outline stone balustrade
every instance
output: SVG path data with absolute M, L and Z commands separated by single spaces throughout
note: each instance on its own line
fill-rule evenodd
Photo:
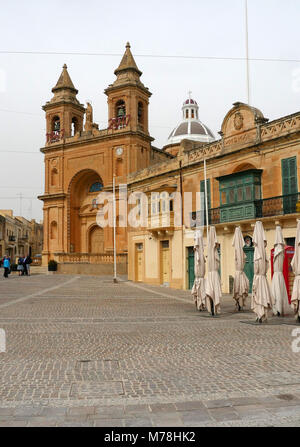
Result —
M 99 254 L 77 253 L 55 253 L 55 258 L 58 263 L 72 263 L 105 264 L 113 264 L 114 260 L 113 254 Z M 127 263 L 127 254 L 117 254 L 117 263 Z

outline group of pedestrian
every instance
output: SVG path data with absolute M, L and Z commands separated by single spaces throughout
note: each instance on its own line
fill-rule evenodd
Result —
M 17 267 L 17 271 L 19 272 L 19 276 L 30 276 L 30 265 L 32 262 L 32 258 L 28 255 L 24 257 L 19 257 Z M 7 255 L 6 254 L 2 260 L 2 264 L 4 269 L 4 277 L 7 278 L 11 272 L 11 261 L 9 256 Z
M 27 256 L 18 258 L 18 262 L 17 271 L 19 272 L 19 276 L 22 276 L 27 275 L 25 276 L 30 276 L 30 265 L 32 262 L 32 260 L 30 256 L 28 254 Z

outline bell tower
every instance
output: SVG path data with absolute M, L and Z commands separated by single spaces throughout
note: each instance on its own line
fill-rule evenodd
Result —
M 46 113 L 47 144 L 51 144 L 66 138 L 72 137 L 78 132 L 83 130 L 83 120 L 85 109 L 83 105 L 79 103 L 78 99 L 76 97 L 78 90 L 75 88 L 67 70 L 66 64 L 64 64 L 62 72 L 55 86 L 52 90 L 54 94 L 53 98 L 44 105 L 43 109 Z
M 144 86 L 140 79 L 142 73 L 138 68 L 130 49 L 130 44 L 126 43 L 126 50 L 118 67 L 114 72 L 117 78 L 113 84 L 109 85 L 105 92 L 108 97 L 108 127 L 113 131 L 129 131 L 138 132 L 143 134 L 149 136 L 148 121 L 148 113 L 149 99 L 151 94 L 148 88 Z

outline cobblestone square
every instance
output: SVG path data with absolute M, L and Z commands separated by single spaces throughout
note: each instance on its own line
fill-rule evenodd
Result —
M 128 282 L 124 277 L 115 285 L 109 277 L 57 275 L 38 274 L 23 278 L 12 274 L 9 279 L 0 278 L 0 327 L 6 332 L 6 352 L 0 354 L 0 426 L 100 426 L 104 427 L 217 426 L 300 426 L 300 355 L 292 352 L 293 332 L 297 325 L 292 315 L 285 317 L 285 325 L 276 317 L 271 317 L 269 323 L 261 325 L 246 324 L 254 321 L 254 315 L 249 311 L 250 298 L 245 312 L 235 313 L 232 297 L 224 296 L 222 304 L 222 316 L 210 318 L 196 310 L 189 292 Z

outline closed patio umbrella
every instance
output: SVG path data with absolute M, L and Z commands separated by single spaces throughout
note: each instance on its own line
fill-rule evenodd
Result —
M 255 247 L 254 254 L 254 271 L 253 288 L 251 302 L 251 308 L 258 318 L 255 320 L 261 323 L 268 318 L 268 310 L 273 307 L 273 299 L 270 287 L 267 280 L 266 276 L 269 266 L 269 261 L 266 252 L 266 247 L 267 243 L 262 222 L 258 221 L 255 225 L 253 241 Z
M 247 296 L 248 298 L 249 286 L 249 280 L 244 272 L 244 268 L 246 259 L 246 255 L 244 252 L 243 248 L 245 244 L 240 227 L 235 228 L 235 232 L 232 244 L 235 250 L 235 267 L 236 269 L 234 281 L 234 291 L 233 298 L 236 302 L 236 306 L 239 311 L 244 307 Z
M 291 303 L 295 313 L 296 318 L 300 323 L 300 220 L 298 220 L 297 226 L 297 230 L 295 248 L 295 252 L 291 264 L 292 269 L 295 276 L 292 295 L 291 299 Z
M 276 226 L 276 230 L 274 250 L 274 272 L 272 280 L 271 289 L 274 298 L 274 302 L 273 313 L 278 316 L 286 314 L 288 303 L 288 296 L 285 282 L 283 274 L 283 266 L 285 253 L 284 248 L 285 245 L 283 237 L 282 230 L 280 226 Z
M 218 244 L 215 227 L 211 226 L 209 230 L 208 241 L 208 248 L 207 265 L 208 273 L 206 281 L 206 301 L 207 309 L 212 315 L 216 314 L 220 314 L 220 300 L 222 296 L 220 278 L 219 274 L 220 260 L 218 250 Z
M 194 244 L 194 270 L 195 278 L 193 287 L 191 292 L 194 298 L 195 304 L 198 310 L 201 311 L 205 309 L 206 298 L 205 289 L 205 262 L 204 251 L 203 234 L 201 230 L 195 231 Z

